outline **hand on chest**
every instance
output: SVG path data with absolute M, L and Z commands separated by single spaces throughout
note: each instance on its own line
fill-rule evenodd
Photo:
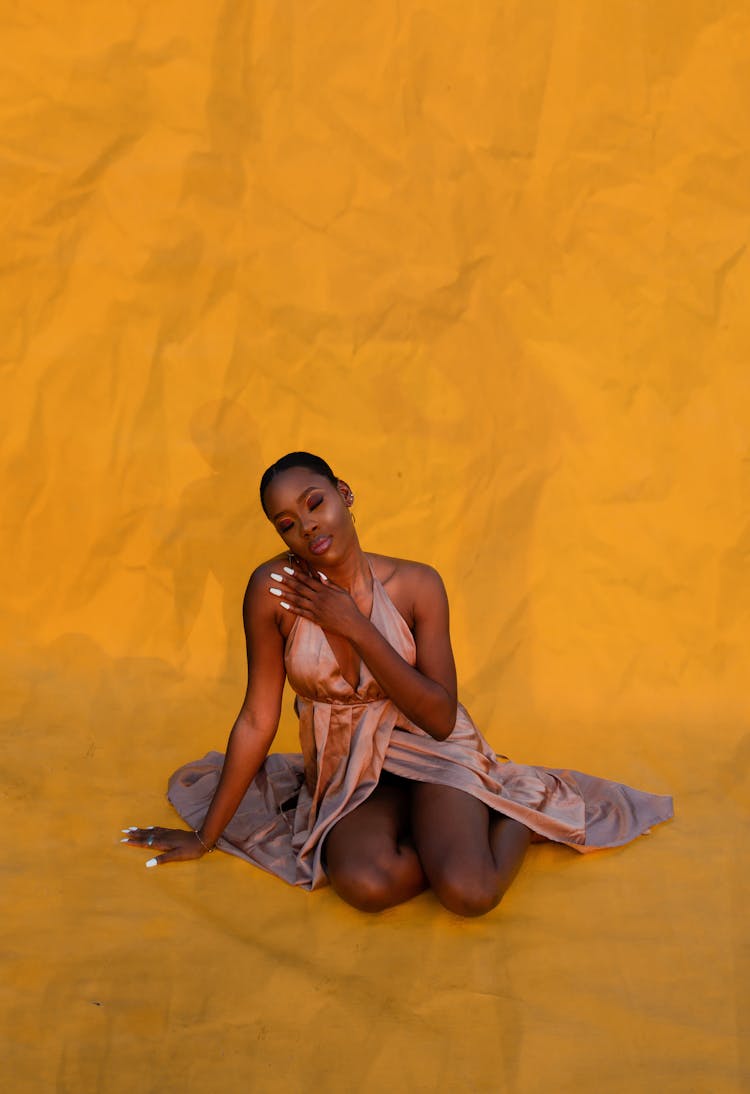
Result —
M 358 690 L 361 678 L 361 658 L 348 639 L 341 635 L 330 633 L 323 627 L 323 632 L 337 662 L 341 674 L 344 679 L 354 691 Z M 368 596 L 355 598 L 355 603 L 364 616 L 372 622 L 374 611 L 374 601 L 375 593 L 373 584 Z

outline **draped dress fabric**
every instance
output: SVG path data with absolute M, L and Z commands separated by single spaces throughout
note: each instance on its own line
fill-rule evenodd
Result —
M 384 693 L 362 660 L 356 689 L 344 677 L 325 634 L 317 624 L 297 616 L 286 641 L 285 658 L 287 677 L 296 694 L 302 753 L 268 755 L 216 846 L 295 884 L 313 890 L 328 883 L 321 859 L 323 841 L 335 823 L 370 796 L 383 771 L 413 780 L 453 787 L 473 795 L 496 811 L 523 823 L 540 836 L 584 852 L 623 845 L 673 815 L 672 799 L 572 770 L 517 764 L 495 753 L 459 703 L 455 728 L 445 740 L 436 740 L 409 720 Z M 191 828 L 201 826 L 220 776 L 224 755 L 210 751 L 204 758 L 182 766 L 169 779 L 168 799 Z M 416 662 L 416 646 L 410 630 L 373 571 L 372 623 L 411 666 Z

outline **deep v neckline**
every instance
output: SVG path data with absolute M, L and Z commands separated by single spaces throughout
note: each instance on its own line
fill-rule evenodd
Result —
M 354 694 L 360 694 L 363 684 L 363 661 L 360 655 L 358 663 L 356 686 L 351 682 L 344 673 L 335 650 L 325 630 L 321 627 L 321 633 L 336 663 L 340 676 Z M 366 556 L 372 579 L 372 597 L 370 610 L 367 620 L 372 623 L 375 611 L 377 591 L 376 587 L 378 583 L 371 560 Z M 349 643 L 350 648 L 354 650 L 353 646 Z

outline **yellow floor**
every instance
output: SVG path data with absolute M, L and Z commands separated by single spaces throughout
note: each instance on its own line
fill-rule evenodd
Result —
M 3 1070 L 13 1094 L 224 1094 L 286 1091 L 735 1094 L 748 1088 L 748 760 L 750 405 L 748 79 L 750 11 L 743 3 L 431 3 L 289 3 L 15 6 L 4 14 L 0 452 L 4 474 L 1 811 L 3 839 L 2 994 Z M 249 571 L 278 548 L 256 502 L 259 473 L 287 449 L 319 451 L 353 487 L 363 547 L 432 562 L 448 586 L 461 698 L 494 747 L 520 762 L 568 766 L 674 796 L 676 817 L 626 848 L 583 856 L 561 847 L 535 846 L 503 905 L 484 919 L 461 922 L 428 895 L 375 918 L 353 912 L 327 890 L 308 895 L 225 855 L 152 871 L 118 839 L 126 825 L 171 823 L 164 792 L 170 771 L 224 742 L 245 688 L 240 603 Z M 275 749 L 296 749 L 288 700 Z

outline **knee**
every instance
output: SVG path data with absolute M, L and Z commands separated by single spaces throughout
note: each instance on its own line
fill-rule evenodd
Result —
M 431 885 L 441 904 L 456 915 L 467 917 L 477 917 L 486 914 L 499 904 L 503 895 L 503 891 L 494 875 L 488 871 L 457 869 L 448 872 Z
M 396 901 L 394 897 L 394 873 L 386 861 L 369 860 L 344 864 L 329 870 L 329 879 L 334 890 L 346 902 L 361 911 L 368 912 L 379 912 L 393 905 Z

